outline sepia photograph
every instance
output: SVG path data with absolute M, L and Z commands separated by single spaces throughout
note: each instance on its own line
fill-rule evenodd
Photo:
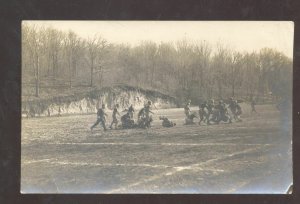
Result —
M 21 194 L 51 193 L 56 194 L 236 194 L 291 194 L 293 190 L 292 136 L 293 63 L 294 25 L 293 21 L 51 21 L 23 20 L 21 27 L 21 106 Z

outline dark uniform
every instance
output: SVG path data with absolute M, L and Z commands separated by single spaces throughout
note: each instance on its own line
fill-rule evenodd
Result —
M 163 127 L 172 127 L 176 125 L 177 124 L 171 121 L 167 118 L 163 116 L 164 117 L 159 117 L 159 119 L 163 121 L 162 124 Z
M 218 107 L 219 111 L 220 111 L 220 115 L 223 116 L 224 116 L 226 112 L 226 108 L 224 103 L 220 103 Z
M 150 111 L 151 105 L 151 101 L 148 101 L 148 103 L 144 105 L 144 107 L 139 111 L 138 116 L 138 122 L 139 126 L 145 128 L 150 127 L 150 123 L 153 121 L 151 115 L 150 117 L 150 113 L 154 114 L 152 113 L 154 112 Z
M 128 111 L 126 114 L 121 117 L 122 127 L 126 129 L 131 128 L 135 127 L 134 126 L 134 120 L 131 119 L 130 114 Z
M 233 122 L 231 121 L 231 117 L 229 115 L 226 107 L 224 103 L 222 102 L 224 101 L 220 101 L 218 106 L 216 108 L 218 109 L 219 113 L 217 119 L 216 117 L 216 122 L 219 123 L 220 121 L 224 121 L 225 122 L 229 121 L 229 123 Z
M 208 110 L 208 106 L 206 102 L 205 102 L 200 105 L 199 106 L 199 116 L 200 120 L 199 121 L 199 126 L 201 122 L 206 120 L 207 118 Z
M 236 111 L 236 105 L 234 100 L 232 99 L 234 98 L 230 98 L 229 102 L 229 106 L 228 107 L 233 115 L 235 115 Z
M 101 124 L 106 132 L 106 129 L 107 131 L 105 123 L 106 121 L 106 117 L 107 115 L 104 111 L 105 107 L 106 106 L 102 105 L 102 108 L 98 109 L 97 114 L 97 120 L 93 126 L 92 125 L 91 130 L 97 125 L 100 123 L 101 123 Z
M 118 104 L 117 104 L 113 111 L 112 116 L 113 120 L 110 126 L 111 130 L 112 129 L 112 125 L 115 124 L 115 128 L 117 128 L 118 121 L 117 116 L 117 114 L 120 115 L 117 108 L 119 107 Z
M 238 121 L 241 121 L 240 117 L 242 113 L 242 109 L 240 105 L 236 102 L 236 117 Z
M 207 108 L 208 112 L 206 116 L 207 124 L 208 125 L 210 125 L 210 115 L 212 115 L 213 114 L 214 106 L 215 108 L 214 101 L 212 98 L 207 105 Z
M 134 109 L 132 105 L 131 105 L 128 110 L 129 116 L 130 114 L 131 119 L 133 119 Z
M 185 119 L 185 125 L 191 125 L 195 124 L 193 120 L 195 119 L 193 118 L 197 118 L 196 113 L 192 113 L 187 117 Z
M 140 119 L 144 117 L 145 117 L 145 105 L 138 113 L 138 119 Z
M 229 107 L 232 113 L 235 120 L 237 121 L 241 121 L 240 118 L 241 113 L 242 115 L 242 110 L 240 105 L 239 105 L 237 101 L 232 101 L 234 102 L 230 103 L 228 107 Z
M 152 104 L 147 104 L 144 109 L 146 120 L 149 120 L 150 116 L 150 113 L 151 113 L 154 114 L 152 113 L 154 112 L 150 111 L 151 105 Z

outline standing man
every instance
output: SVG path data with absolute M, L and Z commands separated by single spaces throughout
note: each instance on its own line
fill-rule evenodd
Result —
M 145 128 L 149 128 L 150 126 L 151 121 L 152 123 L 152 116 L 151 118 L 150 113 L 154 114 L 153 113 L 150 109 L 151 107 L 151 103 L 152 105 L 151 101 L 148 101 L 148 103 L 144 105 L 144 107 L 139 111 L 138 116 L 138 122 L 139 126 Z
M 233 101 L 233 97 L 230 97 L 229 102 L 228 108 L 230 109 L 232 114 L 235 115 L 236 111 L 236 105 L 234 99 Z
M 149 121 L 150 119 L 150 113 L 152 113 L 152 114 L 154 113 L 150 110 L 151 108 L 152 102 L 150 101 L 149 100 L 144 109 L 145 113 L 146 120 Z
M 121 116 L 120 115 L 118 111 L 119 105 L 120 104 L 116 104 L 114 109 L 112 115 L 113 120 L 110 126 L 110 129 L 112 129 L 112 125 L 115 124 L 115 130 L 117 128 L 118 122 L 117 115 Z
M 200 120 L 199 121 L 199 126 L 203 120 L 203 123 L 207 118 L 208 110 L 207 106 L 207 102 L 205 100 L 203 103 L 199 105 L 199 116 Z M 207 110 L 207 111 L 205 110 L 206 108 Z
M 219 111 L 216 117 L 216 120 L 215 120 L 218 125 L 220 121 L 222 121 L 232 123 L 232 121 L 224 102 L 222 101 L 224 100 L 220 100 L 219 103 L 219 105 L 217 107 L 218 111 Z
M 150 101 L 148 101 L 147 105 L 146 103 L 145 112 L 145 117 L 146 121 L 145 122 L 145 126 L 146 128 L 150 128 L 151 127 L 151 123 L 153 120 L 151 115 L 150 117 L 150 113 L 155 114 L 150 110 L 151 108 L 152 102 Z
M 206 116 L 207 125 L 208 125 L 212 124 L 210 122 L 210 115 L 212 115 L 214 110 L 215 105 L 214 100 L 215 99 L 210 99 L 207 105 L 207 108 L 208 112 Z
M 138 113 L 138 120 L 139 120 L 145 117 L 145 109 L 146 105 L 144 105 L 144 106 Z
M 184 108 L 184 112 L 186 116 L 186 118 L 189 118 L 190 112 L 190 106 L 191 100 L 188 100 L 188 101 Z
M 241 122 L 242 121 L 240 117 L 242 113 L 242 109 L 240 105 L 238 103 L 236 99 L 235 103 L 236 107 L 235 118 L 235 120 Z
M 134 109 L 132 105 L 131 105 L 128 110 L 128 112 L 130 116 L 131 119 L 133 119 Z
M 92 125 L 91 130 L 97 125 L 98 125 L 100 122 L 103 127 L 105 132 L 107 130 L 106 128 L 105 121 L 106 123 L 106 118 L 107 114 L 105 112 L 105 106 L 103 103 L 102 108 L 98 109 L 97 114 L 97 120 L 93 126 Z

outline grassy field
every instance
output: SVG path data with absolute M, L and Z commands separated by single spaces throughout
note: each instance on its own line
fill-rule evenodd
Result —
M 26 193 L 284 193 L 292 181 L 291 138 L 283 130 L 279 112 L 271 105 L 261 105 L 257 106 L 258 113 L 251 114 L 249 105 L 243 105 L 243 121 L 230 124 L 222 123 L 218 125 L 183 125 L 184 119 L 183 109 L 175 109 L 155 110 L 153 127 L 149 129 L 119 130 L 110 130 L 105 132 L 98 126 L 91 132 L 89 128 L 95 121 L 96 115 L 84 115 L 22 119 L 21 192 Z M 163 128 L 158 118 L 160 116 L 165 116 L 178 124 L 172 128 Z

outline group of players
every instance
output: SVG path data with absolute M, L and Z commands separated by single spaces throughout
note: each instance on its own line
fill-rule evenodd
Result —
M 231 123 L 232 123 L 233 118 L 235 121 L 241 121 L 240 117 L 242 113 L 242 109 L 237 100 L 235 100 L 231 97 L 228 101 L 227 104 L 222 100 L 221 100 L 216 104 L 214 100 L 212 99 L 208 101 L 205 101 L 199 105 L 199 124 L 200 126 L 201 122 L 206 122 L 209 126 L 212 122 L 218 125 L 221 121 Z M 185 124 L 193 124 L 194 122 L 194 118 L 198 118 L 197 117 L 196 113 L 191 113 L 190 106 L 191 101 L 189 100 L 184 108 L 186 117 Z M 230 116 L 228 109 L 230 110 L 232 114 Z
M 151 101 L 148 101 L 148 103 L 144 105 L 144 106 L 138 113 L 138 122 L 134 124 L 134 113 L 135 111 L 132 105 L 127 109 L 121 112 L 127 112 L 123 115 L 121 116 L 120 113 L 118 110 L 120 104 L 116 104 L 113 110 L 112 115 L 112 119 L 113 119 L 109 127 L 111 129 L 112 129 L 114 125 L 117 130 L 119 121 L 117 117 L 122 116 L 121 117 L 121 125 L 123 129 L 138 128 L 138 127 L 143 128 L 149 128 L 151 123 L 153 120 L 150 114 L 150 113 L 154 114 L 153 113 L 150 109 L 151 109 Z M 95 127 L 100 123 L 104 129 L 105 132 L 107 130 L 106 123 L 106 117 L 108 116 L 105 112 L 105 103 L 104 105 L 103 103 L 102 108 L 98 109 L 97 114 L 97 120 L 94 124 L 90 129 L 92 130 Z
M 184 108 L 185 118 L 185 125 L 194 124 L 194 119 L 199 117 L 199 126 L 202 122 L 208 125 L 213 123 L 218 124 L 222 121 L 232 123 L 233 118 L 236 121 L 241 121 L 240 117 L 242 113 L 241 107 L 235 99 L 231 98 L 225 103 L 222 99 L 216 104 L 214 100 L 205 101 L 199 105 L 199 109 L 198 114 L 190 111 L 191 100 L 188 100 Z M 123 129 L 140 128 L 150 128 L 151 124 L 153 120 L 151 114 L 155 114 L 151 110 L 152 101 L 148 101 L 144 106 L 138 113 L 138 119 L 136 124 L 134 121 L 134 113 L 135 111 L 132 105 L 127 109 L 126 109 L 121 112 L 127 112 L 121 116 L 119 110 L 119 104 L 116 104 L 113 110 L 112 115 L 112 121 L 109 127 L 112 130 L 114 125 L 117 130 L 119 121 L 117 116 L 121 117 L 121 126 Z M 97 121 L 91 126 L 91 130 L 95 127 L 100 123 L 106 132 L 107 129 L 106 124 L 106 117 L 108 116 L 105 112 L 105 106 L 103 103 L 102 108 L 98 109 L 97 114 Z M 160 116 L 159 119 L 162 120 L 162 126 L 167 127 L 172 127 L 177 124 L 173 122 L 164 116 Z M 253 103 L 251 103 L 252 111 L 256 111 Z M 228 109 L 233 113 L 230 116 Z

